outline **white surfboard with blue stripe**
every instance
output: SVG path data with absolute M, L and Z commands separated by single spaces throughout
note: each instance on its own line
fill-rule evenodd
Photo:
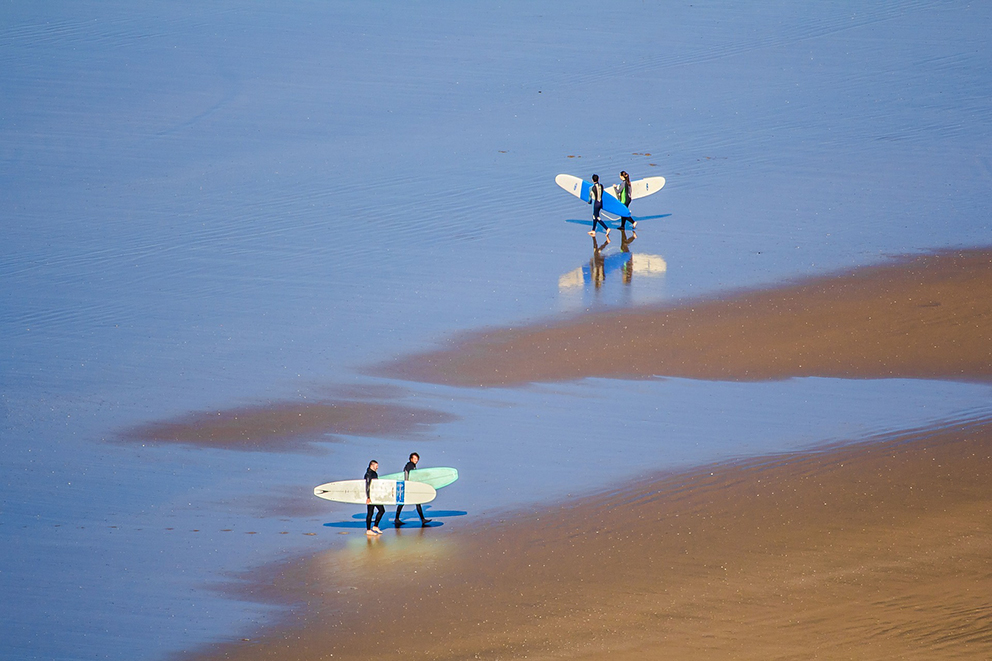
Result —
M 371 482 L 370 487 L 371 505 L 411 505 L 431 502 L 436 496 L 436 490 L 430 485 L 419 482 L 383 479 L 378 479 Z M 355 504 L 366 504 L 365 480 L 360 479 L 325 483 L 314 488 L 314 495 L 327 500 Z

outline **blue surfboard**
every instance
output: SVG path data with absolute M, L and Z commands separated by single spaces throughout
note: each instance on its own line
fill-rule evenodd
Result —
M 584 202 L 588 203 L 590 199 L 589 194 L 592 184 L 575 176 L 565 174 L 561 174 L 556 176 L 555 180 L 557 185 Z M 603 199 L 603 210 L 614 215 L 622 217 L 630 217 L 630 212 L 627 207 L 614 197 L 608 194 L 604 190 Z

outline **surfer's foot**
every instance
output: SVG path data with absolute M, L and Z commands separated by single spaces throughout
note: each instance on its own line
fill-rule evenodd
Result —
M 591 236 L 595 236 L 596 235 L 596 231 L 590 231 L 587 233 Z
M 631 229 L 636 229 L 637 224 L 636 221 L 633 221 L 631 224 Z
M 610 229 L 608 228 L 606 228 L 605 231 L 606 236 L 608 237 L 610 232 Z
M 426 526 L 432 522 L 432 519 L 425 519 L 427 518 L 421 520 L 421 522 L 422 526 Z
M 376 534 L 370 529 L 369 528 L 366 532 L 366 533 L 368 536 L 372 536 Z
M 381 530 L 376 526 L 373 526 L 372 531 L 375 534 L 382 534 Z
M 407 524 L 399 519 L 397 519 L 394 521 L 394 525 L 397 527 L 399 527 L 403 525 L 405 525 Z

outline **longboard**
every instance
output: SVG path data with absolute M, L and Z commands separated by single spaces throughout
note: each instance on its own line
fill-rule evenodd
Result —
M 589 194 L 592 184 L 572 175 L 564 174 L 558 174 L 555 179 L 556 184 L 574 196 L 585 202 L 589 202 Z M 630 213 L 626 206 L 621 203 L 610 192 L 610 188 L 604 185 L 603 210 L 612 214 L 622 217 L 628 217 Z
M 411 482 L 418 482 L 430 485 L 435 489 L 439 489 L 449 485 L 458 479 L 458 472 L 456 469 L 447 467 L 436 467 L 432 468 L 427 468 L 410 471 L 408 481 Z M 379 479 L 400 480 L 404 480 L 404 473 L 401 472 L 384 475 Z
M 665 178 L 661 176 L 654 176 L 632 181 L 631 184 L 631 198 L 635 200 L 654 194 L 663 188 L 666 182 Z M 610 191 L 614 190 L 611 186 Z
M 432 501 L 436 496 L 436 490 L 430 485 L 420 482 L 385 479 L 372 480 L 370 487 L 371 504 L 378 505 L 424 504 Z M 365 483 L 364 479 L 324 483 L 314 488 L 314 495 L 324 499 L 338 502 L 356 504 L 366 504 Z

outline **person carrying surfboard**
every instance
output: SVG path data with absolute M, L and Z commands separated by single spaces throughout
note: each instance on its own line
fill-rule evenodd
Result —
M 365 476 L 365 486 L 367 510 L 366 523 L 367 531 L 367 535 L 371 535 L 382 534 L 378 526 L 385 513 L 385 508 L 381 505 L 373 505 L 371 501 L 371 481 L 378 479 L 377 469 L 379 463 L 375 460 L 371 460 L 367 469 Z M 374 525 L 373 524 L 373 514 L 377 509 Z
M 600 213 L 603 206 L 603 198 L 604 190 L 603 186 L 599 181 L 598 174 L 592 174 L 592 185 L 589 192 L 589 204 L 593 204 L 593 229 L 589 233 L 590 236 L 595 236 L 596 232 L 597 224 L 602 224 L 608 238 L 610 230 L 600 218 Z
M 414 452 L 409 455 L 409 460 L 404 468 L 404 480 L 409 480 L 411 471 L 416 470 L 420 457 L 418 453 Z M 433 520 L 425 518 L 422 505 L 417 504 L 416 508 L 421 521 L 422 526 L 426 526 Z M 406 524 L 400 520 L 400 515 L 404 505 L 401 504 L 397 506 L 394 523 L 397 528 Z
M 626 171 L 620 171 L 621 182 L 614 187 L 617 199 L 628 208 L 632 200 L 632 194 L 631 183 L 629 175 Z M 625 230 L 627 221 L 630 221 L 632 229 L 636 227 L 636 223 L 631 216 L 622 216 L 620 228 L 622 232 Z

